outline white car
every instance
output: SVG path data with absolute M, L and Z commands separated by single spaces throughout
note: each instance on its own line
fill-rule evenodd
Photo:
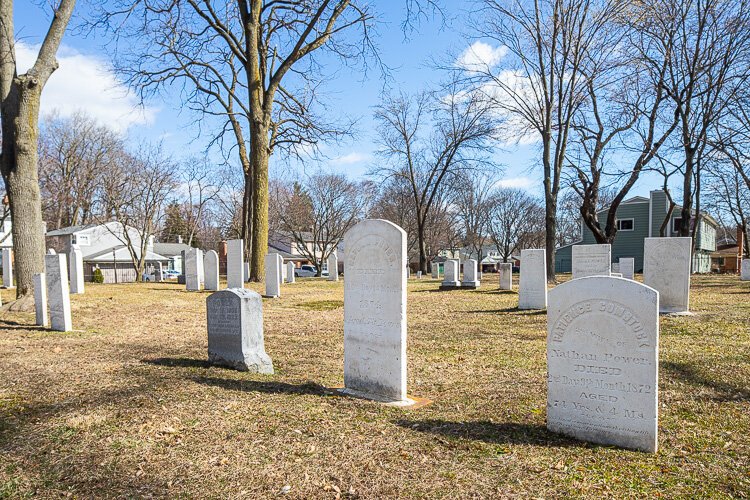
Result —
M 309 265 L 303 265 L 300 267 L 295 269 L 295 277 L 313 277 L 317 276 L 317 271 L 315 266 Z

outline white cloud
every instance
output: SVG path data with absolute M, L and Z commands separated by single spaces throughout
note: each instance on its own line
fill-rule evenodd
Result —
M 503 46 L 498 47 L 494 47 L 484 42 L 476 41 L 463 52 L 458 58 L 456 63 L 459 67 L 469 71 L 486 71 L 496 66 L 508 52 L 507 47 Z
M 504 188 L 509 188 L 528 189 L 534 187 L 535 181 L 528 177 L 520 176 L 522 177 L 514 177 L 510 178 L 502 179 L 497 183 L 498 186 Z
M 352 152 L 345 155 L 340 156 L 332 159 L 331 163 L 335 165 L 349 165 L 367 162 L 371 159 L 371 154 L 356 152 Z
M 147 125 L 152 124 L 159 109 L 151 107 L 140 108 L 137 99 L 117 77 L 108 63 L 99 57 L 83 54 L 69 47 L 63 46 L 58 53 L 59 68 L 53 73 L 43 91 L 41 106 L 42 115 L 56 110 L 62 116 L 69 116 L 81 110 L 114 130 L 122 132 L 135 125 Z M 39 47 L 18 42 L 16 46 L 18 73 L 26 72 L 35 62 Z

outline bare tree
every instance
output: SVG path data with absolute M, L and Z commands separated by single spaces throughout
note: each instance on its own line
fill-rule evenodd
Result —
M 544 208 L 542 204 L 523 190 L 510 188 L 499 188 L 493 194 L 493 202 L 490 214 L 489 235 L 497 250 L 505 262 L 521 249 L 529 248 L 534 236 L 544 231 Z
M 484 256 L 482 251 L 486 243 L 490 238 L 490 226 L 492 218 L 493 206 L 495 202 L 494 190 L 497 179 L 493 168 L 486 172 L 463 171 L 458 174 L 452 182 L 452 201 L 462 233 L 464 246 L 471 249 L 480 264 Z
M 2 132 L 2 153 L 0 157 L 0 167 L 8 196 L 13 223 L 13 236 L 16 272 L 16 296 L 20 301 L 14 307 L 21 309 L 32 308 L 33 288 L 33 275 L 43 271 L 43 259 L 45 247 L 40 188 L 38 178 L 38 155 L 39 115 L 41 94 L 50 76 L 58 67 L 56 55 L 74 8 L 76 0 L 61 0 L 52 4 L 54 14 L 35 61 L 31 68 L 24 74 L 18 74 L 15 44 L 14 0 L 0 0 L 0 116 Z
M 218 172 L 216 167 L 210 165 L 208 158 L 204 156 L 202 159 L 192 158 L 183 163 L 179 179 L 185 192 L 184 204 L 186 208 L 187 220 L 187 244 L 191 246 L 196 233 L 205 221 L 207 212 L 211 209 L 211 204 L 217 201 L 222 190 L 225 179 L 221 172 Z
M 457 83 L 453 82 L 447 86 L 448 96 L 442 98 L 424 92 L 416 96 L 387 96 L 375 112 L 380 140 L 379 156 L 385 160 L 385 164 L 371 172 L 382 179 L 401 178 L 408 184 L 415 210 L 417 239 L 420 271 L 427 274 L 427 222 L 437 199 L 443 191 L 444 183 L 454 177 L 458 171 L 473 167 L 482 162 L 496 133 L 496 119 L 486 98 L 478 92 L 460 92 Z M 433 130 L 429 134 L 424 131 L 432 118 Z
M 735 235 L 738 227 L 742 232 L 745 242 L 747 242 L 750 231 L 750 189 L 746 186 L 742 177 L 732 164 L 724 162 L 713 165 L 707 169 L 706 196 L 706 208 L 711 210 L 722 224 L 725 234 Z M 744 256 L 750 256 L 750 249 L 746 243 L 744 249 Z
M 273 194 L 277 199 L 280 233 L 289 237 L 300 253 L 316 264 L 318 277 L 322 274 L 323 265 L 343 240 L 344 234 L 366 213 L 370 197 L 369 193 L 362 184 L 350 181 L 344 175 L 317 173 L 306 178 L 303 185 L 299 183 L 285 184 L 278 183 Z

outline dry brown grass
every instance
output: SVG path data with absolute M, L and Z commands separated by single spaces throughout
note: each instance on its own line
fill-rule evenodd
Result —
M 0 319 L 0 497 L 9 496 L 255 498 L 276 496 L 288 485 L 288 497 L 543 497 L 708 496 L 747 497 L 750 490 L 750 285 L 734 277 L 695 277 L 692 295 L 693 318 L 661 318 L 660 453 L 653 455 L 587 444 L 548 433 L 545 428 L 545 314 L 516 311 L 517 294 L 497 291 L 494 275 L 477 291 L 437 292 L 437 280 L 409 281 L 409 391 L 434 403 L 414 411 L 338 396 L 329 389 L 342 386 L 343 283 L 306 280 L 284 287 L 281 300 L 264 300 L 266 347 L 276 366 L 275 376 L 259 376 L 206 365 L 205 293 L 188 293 L 176 285 L 87 285 L 86 295 L 72 297 L 75 333 L 60 334 L 31 327 L 32 315 L 8 313 Z

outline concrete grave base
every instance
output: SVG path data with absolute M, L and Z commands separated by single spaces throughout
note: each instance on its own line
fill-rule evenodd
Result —
M 209 352 L 209 361 L 211 364 L 223 366 L 237 370 L 255 373 L 272 375 L 274 372 L 273 364 L 268 356 L 264 358 L 256 355 L 252 356 L 246 356 L 243 361 L 235 360 L 228 360 L 221 356 L 214 353 Z
M 687 317 L 691 316 L 695 316 L 695 313 L 694 313 L 690 311 L 676 311 L 672 312 L 668 311 L 660 311 L 659 315 L 664 316 L 678 317 L 682 316 Z
M 460 282 L 444 282 L 440 285 L 439 289 L 444 291 L 453 290 L 460 290 L 462 287 Z
M 412 397 L 408 397 L 404 400 L 396 401 L 377 395 L 370 394 L 350 389 L 342 388 L 337 388 L 336 391 L 342 395 L 359 399 L 364 399 L 374 401 L 382 404 L 386 406 L 398 407 L 414 409 L 429 405 L 432 401 L 424 398 Z
M 476 289 L 480 287 L 480 281 L 462 281 L 461 284 L 461 288 Z

